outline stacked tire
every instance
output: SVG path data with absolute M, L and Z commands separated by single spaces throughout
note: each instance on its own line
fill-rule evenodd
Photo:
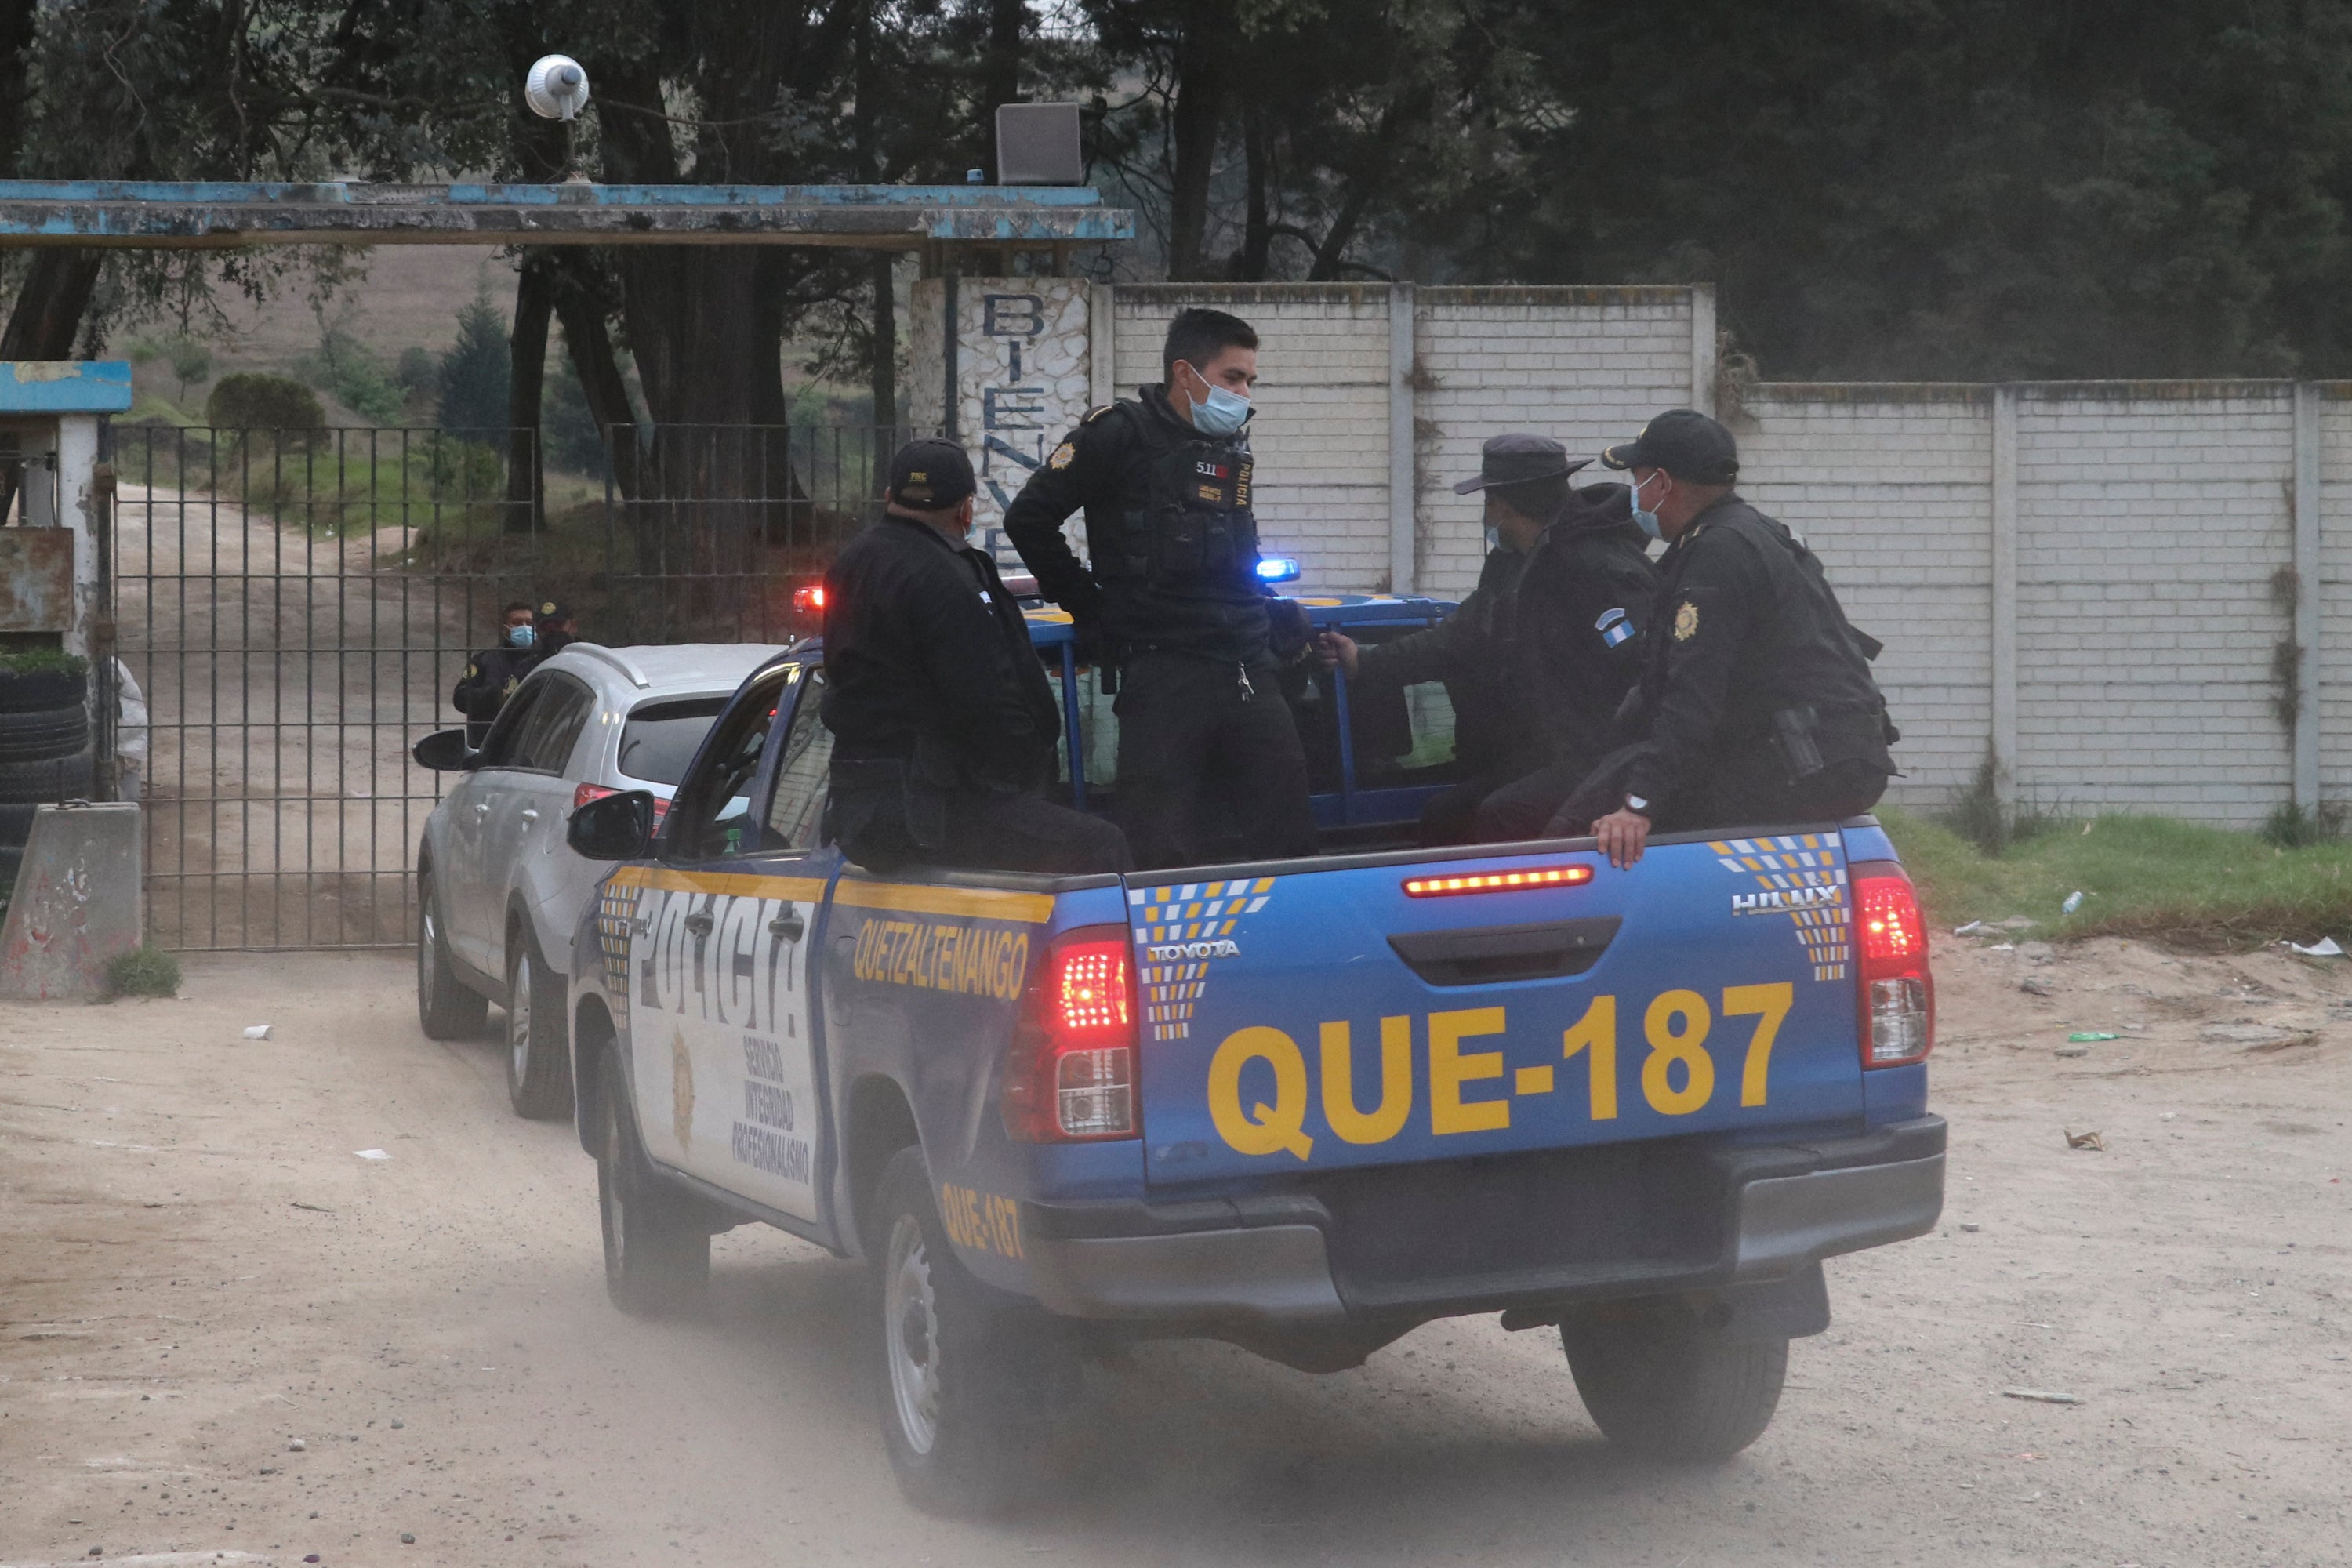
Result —
M 0 900 L 12 890 L 37 805 L 90 795 L 94 763 L 88 675 L 85 670 L 47 668 L 18 673 L 0 667 Z

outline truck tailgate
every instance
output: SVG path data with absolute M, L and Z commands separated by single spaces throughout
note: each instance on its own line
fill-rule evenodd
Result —
M 1862 1089 L 1845 858 L 1840 835 L 1832 831 L 1718 841 L 1655 843 L 1636 868 L 1620 873 L 1592 850 L 1358 859 L 1283 868 L 1277 875 L 1168 883 L 1131 875 L 1128 893 L 1143 1014 L 1140 1070 L 1148 1181 L 1155 1187 L 1738 1130 L 1832 1125 L 1861 1117 Z

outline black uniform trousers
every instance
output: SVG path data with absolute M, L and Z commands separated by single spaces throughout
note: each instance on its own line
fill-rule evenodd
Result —
M 1202 864 L 1231 836 L 1245 859 L 1285 858 L 1313 855 L 1317 842 L 1304 748 L 1271 659 L 1247 665 L 1203 656 L 1146 649 L 1127 657 L 1116 707 L 1119 721 L 1115 811 L 1141 868 Z
M 853 826 L 843 835 L 842 847 L 852 862 L 886 875 L 913 864 L 965 868 L 1077 874 L 1129 871 L 1134 868 L 1125 837 L 1115 825 L 1033 795 L 994 795 L 957 792 L 944 796 L 944 843 L 926 849 L 912 843 L 903 808 L 895 792 L 867 811 L 840 809 L 841 818 Z

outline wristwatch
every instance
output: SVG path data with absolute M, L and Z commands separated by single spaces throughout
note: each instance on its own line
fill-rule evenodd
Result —
M 1644 798 L 1629 793 L 1624 798 L 1624 809 L 1647 816 L 1650 813 L 1650 802 Z

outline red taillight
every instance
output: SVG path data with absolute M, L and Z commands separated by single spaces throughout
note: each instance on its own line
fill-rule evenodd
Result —
M 1866 1068 L 1905 1064 L 1923 1059 L 1932 1048 L 1934 1011 L 1927 930 L 1914 887 L 1898 864 L 1888 861 L 1857 862 L 1848 868 L 1853 899 L 1862 1065 Z
M 813 584 L 794 590 L 792 600 L 793 607 L 795 612 L 805 615 L 821 614 L 826 605 L 826 594 L 823 584 Z
M 1407 879 L 1402 888 L 1408 897 L 1421 898 L 1508 890 L 1521 890 L 1577 885 L 1591 881 L 1595 874 L 1591 865 L 1551 866 L 1504 872 Z
M 1055 1142 L 1135 1137 L 1140 1132 L 1136 1100 L 1136 1013 L 1133 964 L 1128 933 L 1121 927 L 1094 927 L 1066 933 L 1051 946 L 1025 992 L 1001 1098 L 1007 1134 L 1022 1142 Z

